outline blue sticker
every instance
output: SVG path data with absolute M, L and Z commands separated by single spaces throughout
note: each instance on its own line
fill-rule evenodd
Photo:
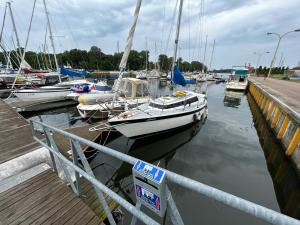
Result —
M 140 198 L 143 201 L 149 205 L 153 207 L 158 210 L 160 210 L 160 197 L 158 196 L 154 193 L 145 189 L 142 187 L 138 185 L 137 184 L 135 188 L 136 194 L 136 196 Z

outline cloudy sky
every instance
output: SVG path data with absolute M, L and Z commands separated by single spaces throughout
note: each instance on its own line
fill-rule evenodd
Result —
M 204 0 L 204 7 L 201 11 L 201 0 L 185 0 L 184 4 L 180 37 L 180 48 L 179 55 L 187 61 L 198 60 L 202 61 L 204 57 L 205 39 L 207 34 L 207 46 L 205 61 L 208 65 L 211 57 L 213 41 L 215 38 L 216 44 L 211 68 L 229 68 L 234 65 L 242 65 L 249 63 L 256 65 L 258 55 L 253 52 L 272 52 L 262 56 L 260 65 L 269 65 L 278 40 L 276 36 L 265 34 L 269 32 L 276 32 L 281 33 L 300 28 L 300 18 L 299 14 L 300 0 Z M 47 0 L 50 14 L 56 46 L 58 52 L 73 48 L 88 49 L 93 45 L 99 46 L 104 53 L 112 53 L 117 51 L 117 41 L 121 52 L 123 51 L 128 31 L 130 27 L 135 6 L 135 0 Z M 151 53 L 151 60 L 155 60 L 155 43 L 157 56 L 160 52 L 172 56 L 174 43 L 175 25 L 174 10 L 176 6 L 176 0 L 144 0 L 142 5 L 134 39 L 134 49 L 141 50 L 146 48 L 146 44 Z M 296 66 L 300 61 L 300 32 L 287 35 L 282 41 L 277 58 L 278 65 L 282 55 L 286 66 Z M 37 4 L 28 46 L 29 50 L 37 50 L 44 42 L 46 27 L 46 19 L 43 7 L 42 0 L 37 0 Z M 33 0 L 13 0 L 12 6 L 22 46 L 24 45 L 33 3 Z M 11 37 L 13 33 L 10 21 L 6 20 L 4 38 L 8 46 L 12 46 Z M 4 14 L 5 1 L 1 0 L 0 5 L 0 17 Z

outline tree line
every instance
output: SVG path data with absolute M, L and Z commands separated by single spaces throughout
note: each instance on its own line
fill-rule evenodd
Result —
M 275 75 L 278 74 L 276 75 L 280 74 L 284 74 L 284 71 L 289 69 L 289 67 L 273 67 L 271 73 L 271 74 Z M 256 74 L 259 75 L 267 75 L 269 71 L 269 68 L 260 66 L 256 69 Z
M 73 68 L 79 69 L 96 70 L 102 70 L 106 71 L 115 70 L 119 70 L 119 64 L 123 54 L 123 52 L 111 54 L 105 54 L 98 46 L 92 46 L 89 50 L 73 49 L 56 54 L 59 66 L 65 65 L 63 66 L 69 65 Z M 56 68 L 53 54 L 51 54 L 40 52 L 27 51 L 25 55 L 25 60 L 35 69 L 52 69 Z M 146 56 L 149 60 L 149 51 L 140 51 L 132 50 L 129 55 L 126 69 L 133 70 L 142 70 L 146 69 Z M 159 54 L 157 63 L 147 60 L 147 69 L 159 69 L 164 72 L 169 71 L 171 67 L 173 58 L 163 54 Z M 196 71 L 207 70 L 207 67 L 202 62 L 196 61 L 189 62 L 185 61 L 181 58 L 178 58 L 177 64 L 182 71 Z M 18 68 L 20 63 L 20 57 L 18 57 L 18 50 L 14 50 L 9 53 L 13 68 Z M 0 53 L 0 60 L 2 63 L 6 62 L 5 55 Z

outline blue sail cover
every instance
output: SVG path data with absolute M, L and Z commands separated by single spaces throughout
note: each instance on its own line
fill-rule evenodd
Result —
M 78 71 L 62 67 L 61 66 L 60 73 L 63 75 L 73 77 L 85 77 L 87 75 L 87 71 L 86 70 Z
M 178 67 L 175 65 L 173 73 L 173 80 L 172 78 L 173 83 L 184 86 L 187 84 L 196 84 L 196 81 L 194 80 L 185 80 L 185 79 Z
M 172 79 L 173 83 L 180 85 L 185 86 L 187 83 L 184 77 L 178 67 L 175 64 L 174 68 L 173 75 Z

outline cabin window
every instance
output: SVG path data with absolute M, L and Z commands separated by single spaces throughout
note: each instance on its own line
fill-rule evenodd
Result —
M 124 92 L 125 97 L 131 97 L 132 95 L 132 84 L 129 82 L 128 81 L 126 88 Z
M 190 105 L 190 104 L 198 101 L 198 98 L 196 97 L 195 97 L 185 100 L 172 104 L 168 105 L 158 104 L 151 102 L 150 105 L 152 107 L 160 109 L 168 109 L 177 107 L 186 105 Z

